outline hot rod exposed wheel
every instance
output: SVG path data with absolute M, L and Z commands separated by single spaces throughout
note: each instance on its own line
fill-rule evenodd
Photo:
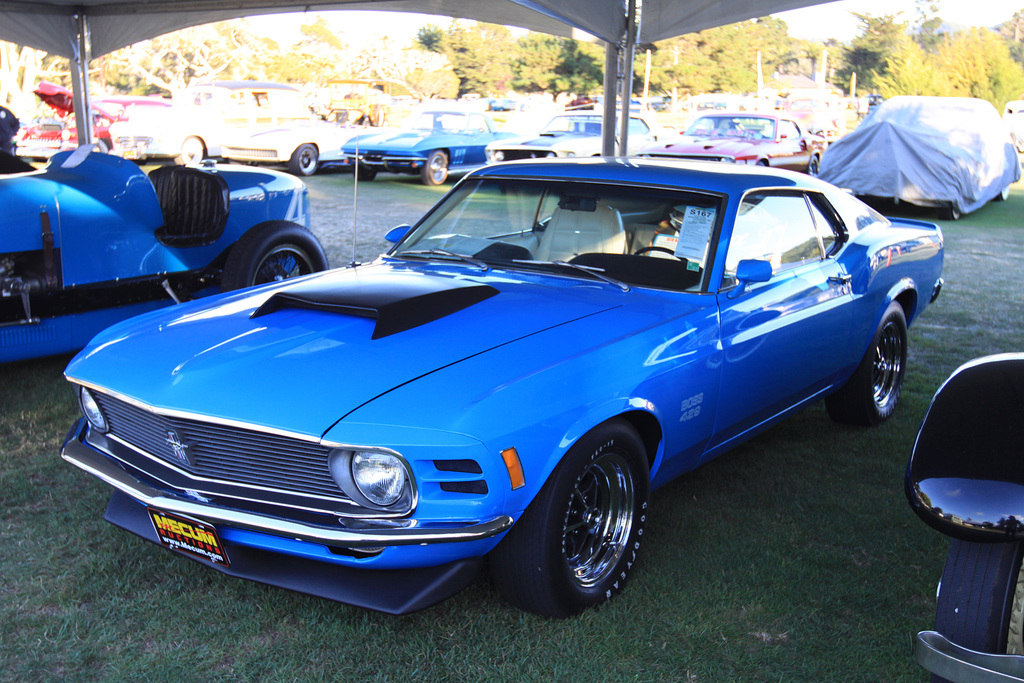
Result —
M 304 176 L 308 176 L 312 175 L 317 171 L 319 160 L 318 152 L 315 146 L 307 143 L 299 146 L 293 153 L 288 162 L 288 170 L 295 175 Z
M 316 237 L 302 226 L 286 221 L 270 221 L 251 229 L 232 247 L 224 267 L 221 288 L 226 291 L 277 281 L 327 269 L 327 260 L 322 247 Z
M 907 355 L 907 323 L 902 307 L 894 301 L 886 310 L 866 353 L 856 371 L 841 389 L 826 398 L 826 408 L 831 418 L 839 422 L 870 426 L 877 425 L 889 418 L 895 410 L 901 391 L 906 369 Z
M 443 150 L 434 150 L 428 155 L 427 160 L 421 170 L 421 176 L 422 182 L 426 185 L 435 186 L 444 183 L 448 175 L 448 157 Z
M 518 607 L 544 616 L 566 617 L 604 601 L 621 591 L 637 557 L 646 520 L 649 488 L 649 469 L 642 442 L 633 428 L 626 421 L 615 419 L 600 425 L 584 436 L 571 448 L 534 500 L 491 555 L 491 574 L 497 588 L 509 602 Z
M 954 643 L 973 650 L 994 654 L 1024 654 L 1022 634 L 1024 599 L 1024 579 L 1020 572 L 1024 543 L 976 543 L 952 539 L 950 545 L 937 599 L 935 629 Z M 943 683 L 946 679 L 934 675 L 933 683 Z

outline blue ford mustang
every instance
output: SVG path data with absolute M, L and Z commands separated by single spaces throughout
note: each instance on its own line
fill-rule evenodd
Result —
M 393 229 L 394 248 L 375 262 L 209 299 L 134 318 L 101 334 L 66 368 L 85 415 L 70 431 L 62 456 L 115 488 L 106 519 L 222 572 L 386 612 L 401 613 L 423 608 L 465 587 L 487 558 L 499 592 L 517 606 L 543 615 L 567 616 L 621 591 L 645 540 L 649 492 L 821 397 L 839 421 L 871 425 L 890 417 L 899 397 L 907 363 L 907 328 L 940 292 L 943 238 L 935 224 L 885 218 L 843 191 L 801 173 L 706 163 L 592 158 L 573 162 L 541 160 L 494 165 L 466 177 L 414 226 Z M 289 396 L 265 390 L 270 377 L 288 378 Z

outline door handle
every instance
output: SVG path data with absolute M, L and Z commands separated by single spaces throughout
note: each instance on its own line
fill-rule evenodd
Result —
M 828 283 L 842 286 L 850 284 L 852 280 L 852 276 L 847 274 L 842 274 L 840 275 L 830 276 L 828 279 Z

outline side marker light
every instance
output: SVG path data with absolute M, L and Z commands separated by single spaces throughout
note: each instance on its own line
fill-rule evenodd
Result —
M 501 455 L 509 474 L 511 489 L 515 490 L 525 486 L 525 479 L 520 459 L 514 447 L 501 451 Z

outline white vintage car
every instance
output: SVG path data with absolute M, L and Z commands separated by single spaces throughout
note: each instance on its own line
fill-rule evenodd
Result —
M 516 138 L 497 140 L 486 146 L 487 163 L 534 158 L 555 157 L 581 157 L 600 156 L 602 149 L 602 113 L 598 111 L 577 111 L 561 113 L 553 117 L 539 133 Z M 630 113 L 628 141 L 629 154 L 634 154 L 643 147 L 658 140 L 658 128 L 639 113 Z
M 291 121 L 278 126 L 251 128 L 238 131 L 224 142 L 221 153 L 223 157 L 237 162 L 272 165 L 285 165 L 291 173 L 301 176 L 309 176 L 326 166 L 342 160 L 342 146 L 357 134 L 368 132 L 381 132 L 387 129 L 328 122 L 318 119 Z

